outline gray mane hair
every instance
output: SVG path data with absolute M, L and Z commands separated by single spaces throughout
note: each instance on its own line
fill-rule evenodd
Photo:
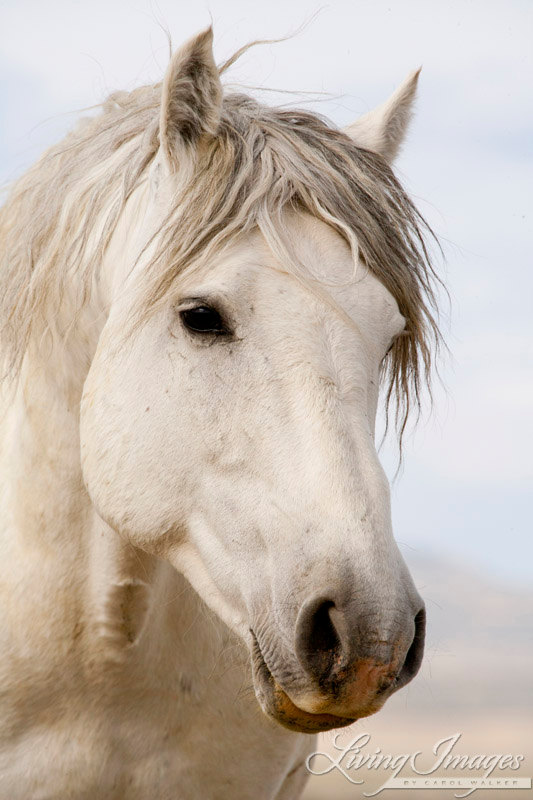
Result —
M 299 279 L 307 279 L 323 297 L 328 292 L 294 260 L 283 221 L 287 208 L 310 213 L 334 228 L 350 244 L 352 251 L 394 296 L 407 325 L 383 361 L 382 375 L 388 408 L 393 400 L 401 440 L 411 406 L 419 406 L 421 387 L 429 384 L 433 356 L 441 340 L 436 318 L 436 286 L 438 282 L 425 240 L 433 234 L 382 157 L 361 147 L 319 115 L 306 111 L 268 107 L 243 94 L 225 93 L 217 134 L 200 149 L 192 179 L 181 190 L 174 206 L 153 238 L 156 249 L 147 266 L 147 285 L 141 316 L 159 306 L 170 294 L 179 275 L 227 245 L 235 236 L 258 227 L 277 256 Z M 17 375 L 29 343 L 53 325 L 67 287 L 76 287 L 76 309 L 81 309 L 90 299 L 104 252 L 128 198 L 143 179 L 158 150 L 161 83 L 111 95 L 98 116 L 86 119 L 60 143 L 48 150 L 13 186 L 0 215 L 0 336 L 8 372 Z

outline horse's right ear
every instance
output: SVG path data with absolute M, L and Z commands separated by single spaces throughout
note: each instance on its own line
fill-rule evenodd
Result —
M 203 138 L 216 135 L 220 119 L 222 99 L 222 89 L 218 70 L 215 63 L 212 48 L 213 35 L 211 27 L 190 40 L 177 51 L 172 58 L 163 82 L 160 117 L 160 144 L 163 157 L 172 171 L 176 170 L 186 149 L 196 146 Z

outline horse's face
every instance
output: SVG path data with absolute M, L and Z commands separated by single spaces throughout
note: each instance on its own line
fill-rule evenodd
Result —
M 169 560 L 186 577 L 209 606 L 245 641 L 250 650 L 256 694 L 264 710 L 287 727 L 309 732 L 341 726 L 378 709 L 388 696 L 415 675 L 423 653 L 424 609 L 392 537 L 388 485 L 374 448 L 374 423 L 381 360 L 404 324 L 395 301 L 381 283 L 360 264 L 354 283 L 352 254 L 340 236 L 324 223 L 293 213 L 286 221 L 298 263 L 325 281 L 320 292 L 284 271 L 258 232 L 234 240 L 233 247 L 213 257 L 207 269 L 180 276 L 174 298 L 132 331 L 130 322 L 143 282 L 142 258 L 125 289 L 120 280 L 85 386 L 81 420 L 82 458 L 85 482 L 102 519 L 137 546 Z M 210 50 L 210 36 L 205 33 L 185 48 L 172 63 L 164 83 L 160 132 L 164 177 L 151 202 L 155 220 L 163 218 L 192 148 L 216 133 L 220 111 L 220 83 Z M 390 156 L 397 149 L 415 87 L 413 77 L 373 119 L 366 118 L 360 129 L 363 140 Z
M 378 709 L 390 693 L 414 675 L 421 655 L 422 605 L 391 535 L 388 485 L 376 455 L 373 432 L 380 362 L 404 322 L 390 293 L 360 265 L 356 283 L 351 282 L 353 258 L 342 238 L 321 222 L 294 216 L 289 224 L 299 260 L 315 274 L 327 273 L 345 286 L 327 288 L 332 305 L 280 269 L 259 233 L 242 240 L 212 264 L 208 275 L 189 278 L 172 305 L 156 314 L 123 342 L 132 308 L 127 294 L 113 306 L 87 380 L 82 408 L 82 452 L 86 484 L 102 518 L 136 545 L 170 560 L 190 581 L 204 600 L 248 642 L 253 662 L 255 688 L 262 707 L 280 721 L 303 731 L 335 727 Z

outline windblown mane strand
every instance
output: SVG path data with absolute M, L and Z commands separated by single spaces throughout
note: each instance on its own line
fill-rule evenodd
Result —
M 394 343 L 383 365 L 387 402 L 396 401 L 396 417 L 401 438 L 411 405 L 419 405 L 421 383 L 429 384 L 432 355 L 441 340 L 435 316 L 435 275 L 425 242 L 432 233 L 381 156 L 357 147 L 349 137 L 312 112 L 266 107 L 244 94 L 225 94 L 218 136 L 202 150 L 192 180 L 183 188 L 173 210 L 162 223 L 154 240 L 158 248 L 147 267 L 147 290 L 140 313 L 145 315 L 165 301 L 180 275 L 225 245 L 236 235 L 258 226 L 275 252 L 300 279 L 314 277 L 305 275 L 291 252 L 282 217 L 288 206 L 306 211 L 335 227 L 370 269 L 393 294 L 406 321 L 405 331 Z M 54 147 L 16 183 L 0 215 L 0 237 L 3 253 L 0 274 L 0 330 L 7 366 L 16 375 L 30 339 L 48 326 L 67 284 L 75 279 L 79 287 L 79 305 L 88 300 L 94 274 L 129 196 L 139 184 L 158 149 L 158 117 L 161 86 L 157 85 L 111 96 L 99 116 L 85 121 L 60 144 Z
M 97 117 L 82 119 L 76 128 L 63 141 L 52 147 L 13 185 L 5 204 L 0 210 L 0 340 L 2 361 L 6 375 L 17 377 L 29 342 L 52 326 L 67 286 L 77 286 L 79 308 L 89 299 L 92 279 L 129 196 L 142 178 L 158 147 L 157 117 L 160 95 L 160 85 L 138 88 L 130 93 L 121 92 L 110 96 Z

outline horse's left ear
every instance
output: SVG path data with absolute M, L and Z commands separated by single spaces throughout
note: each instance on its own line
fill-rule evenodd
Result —
M 387 161 L 392 162 L 397 155 L 405 137 L 413 109 L 413 102 L 415 98 L 418 80 L 421 68 L 410 74 L 386 102 L 361 117 L 354 123 L 343 130 L 361 147 L 378 153 L 384 157 Z
M 220 119 L 222 99 L 222 90 L 218 69 L 215 63 L 212 48 L 213 34 L 211 26 L 190 40 L 177 51 L 172 58 L 163 82 L 160 117 L 160 141 L 161 149 L 169 167 L 173 170 L 177 169 L 183 154 L 187 148 L 196 146 L 203 138 L 216 135 Z

